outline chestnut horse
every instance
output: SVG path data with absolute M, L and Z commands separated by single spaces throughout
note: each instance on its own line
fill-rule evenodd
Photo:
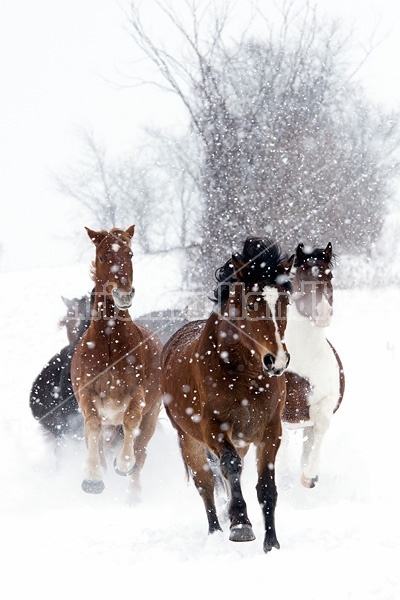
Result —
M 92 276 L 95 283 L 94 304 L 90 326 L 78 344 L 72 360 L 71 375 L 74 391 L 83 415 L 85 438 L 88 451 L 85 476 L 81 487 L 87 493 L 101 493 L 104 488 L 101 465 L 104 465 L 103 439 L 111 426 L 114 431 L 122 425 L 123 433 L 122 449 L 113 464 L 118 475 L 131 476 L 132 492 L 138 491 L 140 473 L 145 461 L 147 445 L 154 433 L 161 405 L 160 372 L 161 342 L 154 334 L 134 323 L 128 312 L 134 294 L 132 264 L 131 240 L 134 233 L 134 225 L 125 231 L 117 228 L 97 232 L 86 228 L 89 236 L 96 247 L 96 252 L 92 267 Z
M 60 326 L 66 326 L 69 344 L 63 348 L 49 360 L 33 383 L 30 394 L 30 406 L 33 417 L 38 421 L 43 429 L 55 438 L 57 445 L 61 445 L 66 437 L 72 437 L 80 439 L 83 437 L 83 421 L 72 387 L 70 375 L 71 361 L 76 345 L 89 325 L 90 317 L 90 296 L 70 299 L 62 298 L 67 307 L 67 313 L 60 321 Z
M 286 403 L 282 418 L 287 427 L 300 427 L 305 429 L 303 445 L 301 483 L 308 488 L 313 488 L 318 480 L 320 462 L 321 444 L 330 424 L 332 416 L 339 406 L 343 398 L 345 382 L 342 363 L 336 351 L 326 337 L 326 329 L 331 321 L 333 300 L 332 277 L 333 260 L 332 247 L 329 242 L 326 248 L 310 248 L 307 252 L 303 244 L 299 244 L 296 251 L 294 278 L 292 284 L 291 304 L 289 307 L 285 339 L 291 358 L 290 365 L 286 373 L 287 391 Z
M 217 272 L 216 309 L 207 320 L 190 322 L 173 334 L 163 350 L 163 391 L 166 411 L 177 433 L 183 460 L 204 503 L 210 533 L 221 530 L 214 501 L 214 478 L 206 456 L 211 453 L 213 463 L 218 462 L 229 493 L 230 541 L 251 541 L 255 538 L 241 489 L 242 460 L 251 444 L 255 444 L 258 470 L 257 496 L 263 512 L 265 524 L 264 552 L 280 547 L 276 536 L 274 515 L 277 498 L 274 467 L 281 436 L 281 413 L 284 407 L 286 386 L 283 373 L 290 360 L 283 340 L 290 286 L 288 277 L 292 264 L 273 241 L 256 238 L 247 238 L 242 254 L 236 254 Z

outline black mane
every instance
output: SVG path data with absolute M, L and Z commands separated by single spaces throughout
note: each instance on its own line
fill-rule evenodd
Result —
M 217 286 L 214 290 L 214 301 L 222 305 L 227 301 L 232 283 L 237 279 L 248 284 L 257 283 L 273 285 L 277 283 L 278 276 L 282 276 L 278 269 L 278 265 L 289 258 L 287 254 L 283 252 L 279 244 L 270 238 L 249 237 L 245 240 L 242 252 L 234 255 L 244 266 L 239 273 L 235 272 L 234 266 L 231 258 L 215 272 L 215 277 L 217 281 Z M 290 282 L 288 277 L 279 282 L 286 290 L 290 291 Z

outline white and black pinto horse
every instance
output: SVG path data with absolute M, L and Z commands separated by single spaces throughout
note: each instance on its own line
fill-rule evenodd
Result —
M 325 248 L 311 248 L 307 251 L 302 243 L 297 246 L 292 286 L 291 301 L 288 311 L 285 340 L 290 356 L 290 363 L 286 373 L 287 393 L 285 406 L 282 416 L 285 429 L 299 427 L 304 428 L 301 483 L 307 488 L 313 488 L 318 480 L 320 468 L 321 445 L 334 413 L 338 408 L 343 398 L 345 382 L 342 363 L 336 351 L 326 337 L 326 329 L 330 324 L 333 311 L 332 267 L 333 261 L 332 246 L 330 242 Z M 285 435 L 286 445 L 288 441 L 288 431 Z

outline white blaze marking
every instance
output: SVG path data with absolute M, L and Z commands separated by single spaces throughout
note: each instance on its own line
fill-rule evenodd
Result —
M 325 296 L 322 296 L 321 301 L 317 304 L 316 309 L 316 315 L 315 322 L 317 326 L 321 327 L 325 327 L 330 325 L 332 314 L 332 308 Z
M 269 286 L 265 286 L 263 290 L 262 294 L 265 300 L 269 307 L 271 313 L 272 319 L 275 329 L 275 336 L 277 344 L 278 351 L 276 356 L 274 365 L 276 369 L 285 369 L 287 362 L 287 356 L 285 351 L 283 347 L 282 341 L 280 337 L 276 319 L 276 305 L 279 297 L 279 293 L 277 289 Z

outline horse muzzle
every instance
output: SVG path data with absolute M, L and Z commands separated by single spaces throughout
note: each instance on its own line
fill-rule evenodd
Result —
M 132 304 L 132 300 L 134 296 L 135 292 L 134 288 L 127 292 L 118 288 L 113 288 L 112 293 L 114 303 L 119 310 L 127 310 Z
M 313 312 L 312 318 L 316 326 L 321 328 L 328 327 L 330 324 L 332 319 L 333 311 L 332 307 L 326 299 L 327 298 L 323 298 L 319 304 L 318 303 Z
M 314 322 L 317 327 L 324 328 L 329 326 L 331 322 L 331 316 L 326 316 L 324 317 L 318 316 L 314 318 Z
M 270 377 L 278 376 L 282 375 L 288 366 L 290 361 L 290 355 L 286 352 L 281 356 L 276 356 L 271 353 L 264 355 L 262 362 L 263 369 L 264 373 Z

